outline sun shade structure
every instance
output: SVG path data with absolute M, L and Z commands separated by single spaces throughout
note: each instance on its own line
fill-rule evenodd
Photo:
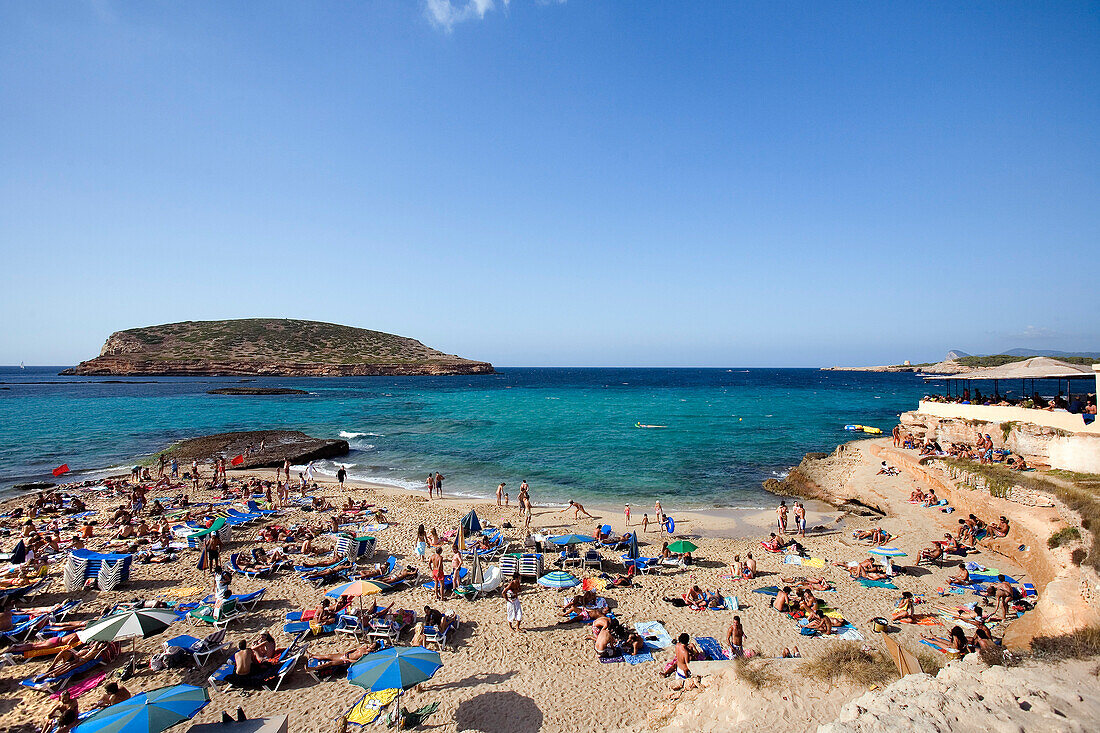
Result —
M 636 532 L 631 533 L 626 555 L 630 559 L 635 560 L 640 557 L 640 552 Z
M 559 546 L 569 546 L 579 544 L 595 542 L 595 538 L 586 535 L 569 534 L 565 535 L 549 537 L 547 541 Z
M 580 580 L 568 572 L 562 571 L 552 571 L 539 578 L 537 582 L 546 587 L 562 589 L 574 587 L 580 584 Z
M 110 642 L 128 638 L 132 639 L 149 637 L 162 632 L 180 618 L 175 611 L 164 609 L 136 609 L 113 614 L 93 623 L 83 630 L 78 631 L 78 637 L 82 642 L 97 641 Z
M 968 373 L 937 377 L 937 379 L 982 380 L 1043 379 L 1062 379 L 1078 377 L 1094 378 L 1094 372 L 1090 366 L 1073 364 L 1047 357 L 1034 357 L 1023 361 L 1013 362 L 995 367 L 982 368 Z
M 429 679 L 443 666 L 439 654 L 424 647 L 392 647 L 367 655 L 357 661 L 348 669 L 347 678 L 350 683 L 372 691 L 391 689 L 408 689 Z
M 482 525 L 475 511 L 472 510 L 461 519 L 461 527 L 468 533 L 472 533 L 481 531 Z
M 676 553 L 695 552 L 698 548 L 695 544 L 687 540 L 678 540 L 669 544 L 668 548 L 670 552 Z
M 349 597 L 354 597 L 375 594 L 385 592 L 391 589 L 391 585 L 383 582 L 372 580 L 357 580 L 336 587 L 325 593 L 326 597 L 332 598 Z
M 100 710 L 73 729 L 73 733 L 159 733 L 178 723 L 189 719 L 210 702 L 207 688 L 188 685 L 177 685 L 150 691 L 136 695 L 125 701 Z
M 893 547 L 880 546 L 869 550 L 869 554 L 885 557 L 904 557 L 908 554 L 897 548 Z

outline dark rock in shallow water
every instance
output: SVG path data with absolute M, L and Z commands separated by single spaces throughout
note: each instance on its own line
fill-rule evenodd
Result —
M 206 394 L 219 395 L 253 396 L 276 395 L 304 395 L 309 394 L 307 391 L 289 388 L 219 388 L 208 390 Z
M 218 456 L 230 459 L 238 455 L 246 456 L 241 465 L 228 467 L 239 469 L 270 467 L 281 467 L 286 457 L 296 464 L 346 455 L 351 450 L 347 440 L 314 438 L 299 431 L 279 430 L 264 430 L 223 433 L 183 440 L 166 449 L 163 453 L 169 459 L 175 457 L 181 464 L 182 471 L 193 458 L 203 462 Z
M 57 485 L 55 483 L 47 482 L 32 482 L 30 483 L 26 483 L 16 484 L 12 487 L 17 490 L 32 491 L 39 491 L 54 487 Z

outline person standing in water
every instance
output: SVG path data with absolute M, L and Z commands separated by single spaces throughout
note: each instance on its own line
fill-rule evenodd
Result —
M 347 475 L 346 469 L 342 465 L 338 470 L 336 474 L 339 486 L 341 490 L 344 488 L 344 483 L 346 479 Z
M 435 478 L 435 489 L 439 499 L 443 499 L 443 484 L 444 476 L 440 473 L 436 471 Z

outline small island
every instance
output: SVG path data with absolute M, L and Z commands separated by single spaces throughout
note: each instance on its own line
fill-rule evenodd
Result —
M 308 391 L 290 388 L 218 388 L 209 390 L 208 389 L 207 394 L 216 395 L 253 396 L 283 395 L 304 395 L 309 394 Z
M 108 338 L 99 356 L 62 371 L 61 375 L 123 376 L 361 376 L 470 375 L 494 373 L 493 365 L 439 352 L 414 339 L 387 333 L 322 322 L 290 319 L 255 318 L 213 321 L 190 321 L 118 331 Z

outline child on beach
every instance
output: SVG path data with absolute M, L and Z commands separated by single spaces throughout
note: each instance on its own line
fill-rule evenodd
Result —
M 626 525 L 630 527 L 630 514 L 631 512 L 629 503 L 625 505 L 624 514 L 625 512 Z
M 643 531 L 647 532 L 648 530 L 648 525 L 649 521 L 648 518 L 648 514 L 644 513 L 642 522 L 643 526 Z

